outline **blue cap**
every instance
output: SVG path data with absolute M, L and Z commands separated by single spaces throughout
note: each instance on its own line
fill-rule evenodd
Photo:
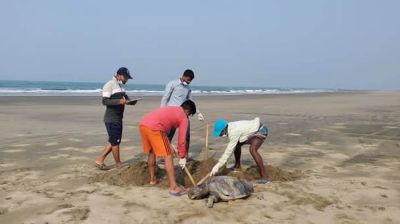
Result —
M 214 125 L 214 135 L 215 137 L 219 137 L 220 136 L 222 131 L 226 128 L 227 124 L 228 124 L 226 120 L 222 119 L 220 119 L 216 121 Z
M 132 79 L 132 78 L 128 69 L 124 67 L 122 67 L 118 69 L 117 74 L 125 76 L 127 79 Z
M 264 135 L 268 135 L 268 131 L 269 131 L 267 127 L 263 126 L 259 129 L 259 132 Z

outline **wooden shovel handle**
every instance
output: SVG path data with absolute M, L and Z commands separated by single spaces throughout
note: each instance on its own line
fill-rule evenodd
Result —
M 197 186 L 201 184 L 210 177 L 211 172 L 209 173 L 200 180 L 197 184 Z
M 191 182 L 193 185 L 194 186 L 196 186 L 196 184 L 192 176 L 186 166 L 185 165 L 184 169 Z

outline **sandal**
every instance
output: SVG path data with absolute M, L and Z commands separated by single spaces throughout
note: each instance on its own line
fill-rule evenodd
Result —
M 255 181 L 257 182 L 255 183 L 262 184 L 266 184 L 270 182 L 269 180 L 265 179 L 260 179 Z
M 188 189 L 186 189 L 179 191 L 175 192 L 169 191 L 169 194 L 172 196 L 179 197 L 188 193 Z
M 100 164 L 96 162 L 95 165 L 98 169 L 103 170 L 107 170 L 106 165 L 104 163 Z

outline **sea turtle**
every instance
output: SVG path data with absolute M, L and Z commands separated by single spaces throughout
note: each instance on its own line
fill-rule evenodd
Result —
M 248 197 L 253 191 L 253 186 L 251 183 L 244 180 L 239 180 L 238 178 L 230 176 L 213 176 L 200 185 L 190 189 L 188 193 L 188 197 L 193 200 L 207 198 L 207 205 L 210 209 L 215 202 L 223 201 L 227 201 L 244 198 Z

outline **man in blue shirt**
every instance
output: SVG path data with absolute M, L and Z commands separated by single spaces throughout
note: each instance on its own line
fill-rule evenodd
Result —
M 161 101 L 161 107 L 168 106 L 181 106 L 181 104 L 187 100 L 193 100 L 191 94 L 191 90 L 189 85 L 194 78 L 194 73 L 191 69 L 186 69 L 180 79 L 170 81 L 166 86 L 164 94 Z M 187 130 L 186 137 L 186 143 L 187 141 L 186 149 L 188 153 L 188 151 L 190 140 L 190 125 Z M 172 129 L 168 134 L 168 138 L 171 142 L 174 136 L 176 129 Z M 204 121 L 204 117 L 201 112 L 197 109 L 198 120 Z

